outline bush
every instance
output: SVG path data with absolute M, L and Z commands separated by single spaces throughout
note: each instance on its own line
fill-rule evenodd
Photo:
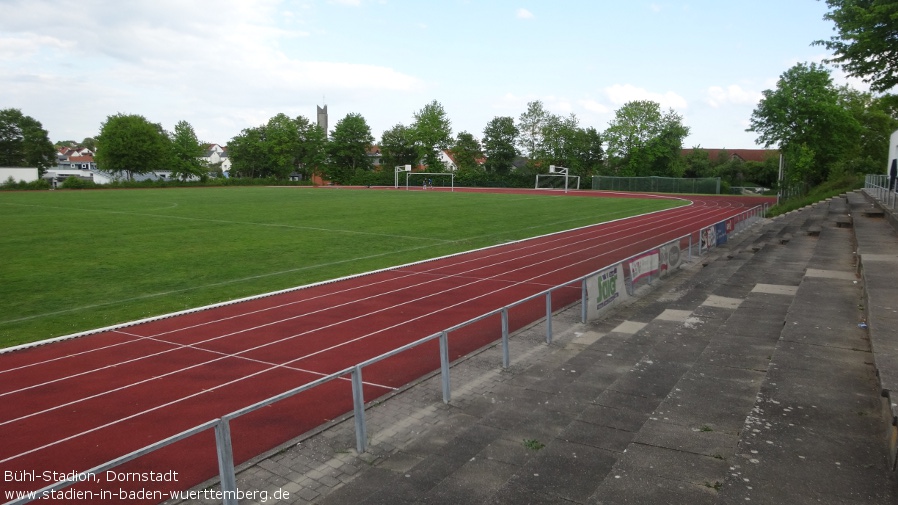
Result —
M 848 174 L 833 178 L 812 188 L 807 195 L 782 201 L 768 210 L 767 217 L 771 217 L 789 212 L 843 193 L 856 190 L 863 187 L 865 176 L 861 175 Z
M 101 187 L 92 180 L 85 179 L 75 176 L 70 176 L 63 181 L 60 187 L 64 189 L 95 189 Z
M 15 180 L 10 176 L 7 180 L 0 185 L 0 190 L 47 190 L 51 188 L 49 182 L 43 179 L 39 179 L 29 182 Z

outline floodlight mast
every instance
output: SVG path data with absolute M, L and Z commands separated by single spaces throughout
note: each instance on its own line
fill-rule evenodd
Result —
M 564 175 L 565 185 L 564 190 L 566 194 L 568 191 L 568 180 L 569 174 L 568 176 L 569 168 L 553 165 L 549 165 L 549 173 L 560 173 Z
M 408 164 L 400 166 L 395 166 L 394 179 L 394 188 L 399 190 L 398 172 L 411 172 L 411 166 L 412 165 Z

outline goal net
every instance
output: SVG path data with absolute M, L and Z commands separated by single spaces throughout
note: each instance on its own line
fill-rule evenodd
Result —
M 536 180 L 535 189 L 556 189 L 565 190 L 565 179 L 567 179 L 567 189 L 579 189 L 580 185 L 580 177 L 576 175 L 555 174 L 551 173 L 547 174 L 536 174 Z
M 426 188 L 441 187 L 445 187 L 454 189 L 454 182 L 455 174 L 451 172 L 428 173 L 424 172 L 408 172 L 406 175 L 406 187 L 415 186 Z

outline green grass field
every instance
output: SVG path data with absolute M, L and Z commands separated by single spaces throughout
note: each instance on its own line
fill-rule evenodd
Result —
M 680 205 L 675 201 L 478 193 L 257 187 L 88 191 L 2 192 L 0 200 L 0 348 L 152 316 L 478 248 Z

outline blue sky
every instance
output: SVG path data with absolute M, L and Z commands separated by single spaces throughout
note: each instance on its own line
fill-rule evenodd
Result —
M 575 114 L 581 126 L 603 131 L 621 105 L 632 100 L 653 100 L 679 113 L 691 131 L 683 147 L 755 148 L 756 135 L 744 131 L 763 90 L 774 88 L 779 75 L 798 62 L 819 62 L 829 54 L 811 42 L 832 36 L 832 23 L 823 20 L 826 3 L 814 0 L 702 0 L 680 1 L 560 0 L 549 1 L 401 0 L 127 0 L 0 0 L 0 108 L 16 108 L 42 122 L 53 141 L 96 136 L 105 117 L 116 113 L 141 114 L 171 131 L 180 119 L 191 123 L 202 141 L 225 144 L 244 128 L 259 125 L 278 112 L 315 119 L 316 105 L 328 104 L 331 128 L 350 112 L 364 115 L 376 138 L 395 124 L 412 124 L 414 113 L 435 99 L 443 105 L 455 134 L 466 130 L 479 138 L 487 122 L 497 116 L 519 117 L 529 101 L 540 100 L 550 112 L 564 116 Z M 834 70 L 835 82 L 868 88 Z

